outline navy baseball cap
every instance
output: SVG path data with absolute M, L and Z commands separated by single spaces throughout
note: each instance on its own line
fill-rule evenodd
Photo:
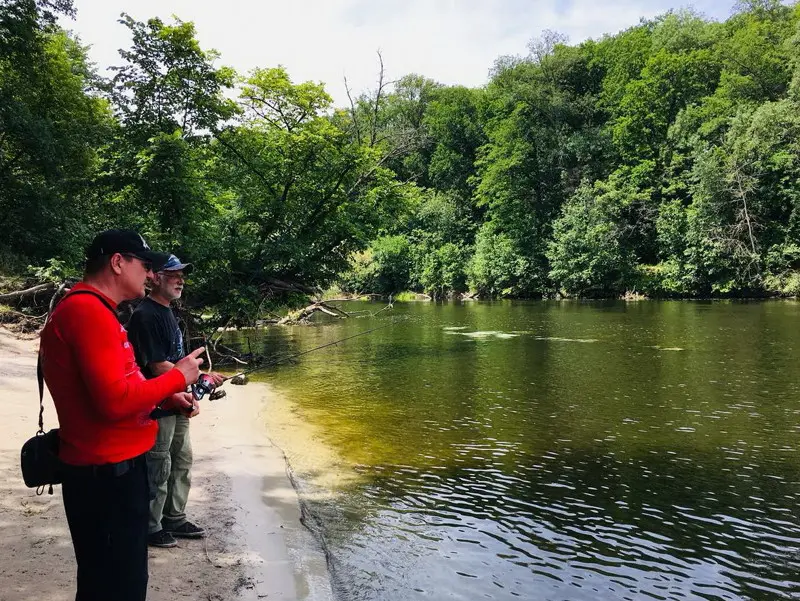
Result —
M 134 256 L 153 265 L 155 271 L 168 260 L 169 254 L 153 251 L 141 235 L 132 230 L 118 229 L 112 229 L 98 233 L 86 250 L 85 257 L 87 261 L 104 255 L 109 256 L 117 253 Z
M 185 275 L 189 275 L 193 269 L 193 265 L 190 263 L 182 263 L 175 254 L 171 254 L 159 269 L 154 269 L 154 271 L 177 271 L 182 270 Z

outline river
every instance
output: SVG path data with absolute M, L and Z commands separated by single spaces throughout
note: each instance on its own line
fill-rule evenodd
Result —
M 276 411 L 275 419 L 284 425 L 272 433 L 289 457 L 313 526 L 330 555 L 335 590 L 339 601 L 505 600 L 690 599 L 763 600 L 800 599 L 800 454 L 800 349 L 797 344 L 800 304 L 793 301 L 747 302 L 520 302 L 400 303 L 373 316 L 383 305 L 353 302 L 340 305 L 355 316 L 325 325 L 272 328 L 260 334 L 238 334 L 238 342 L 275 354 L 300 352 L 373 327 L 394 324 L 372 333 L 307 355 L 262 375 L 285 399 L 295 422 L 312 428 L 301 435 Z

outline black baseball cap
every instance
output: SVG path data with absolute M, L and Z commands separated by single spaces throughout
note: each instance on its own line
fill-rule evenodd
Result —
M 117 229 L 110 229 L 97 234 L 86 250 L 86 260 L 88 261 L 104 255 L 109 256 L 117 253 L 134 256 L 144 261 L 151 263 L 153 271 L 159 271 L 169 258 L 169 254 L 152 251 L 142 236 L 133 230 Z

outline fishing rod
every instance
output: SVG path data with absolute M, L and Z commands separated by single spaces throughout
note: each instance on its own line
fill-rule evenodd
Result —
M 395 325 L 400 320 L 394 320 L 390 323 L 376 327 L 303 351 L 279 358 L 249 369 L 241 371 L 231 376 L 228 376 L 223 379 L 223 383 L 234 378 L 246 375 L 278 365 L 285 362 L 334 345 Z M 215 386 L 211 377 L 207 374 L 201 374 L 196 384 L 192 385 L 192 391 L 195 399 L 200 400 L 207 394 L 213 393 L 217 387 Z
M 371 333 L 394 325 L 396 321 L 386 324 L 360 332 L 344 338 L 321 345 L 305 351 L 282 357 L 259 366 L 242 371 L 232 376 L 226 377 L 225 380 L 228 380 L 238 376 L 247 375 L 254 372 L 274 366 L 289 360 L 294 359 L 318 350 L 341 343 L 345 341 Z
M 319 350 L 395 325 L 399 320 L 393 320 L 392 322 L 373 328 L 297 353 L 279 358 L 262 365 L 245 370 L 231 376 L 225 377 L 220 387 L 227 381 L 239 376 L 242 376 L 277 365 L 289 360 L 297 358 L 315 351 Z M 195 400 L 199 401 L 208 393 L 211 401 L 226 396 L 225 391 L 218 390 L 209 374 L 201 374 L 197 382 L 191 385 L 192 394 Z M 150 413 L 151 420 L 177 414 L 175 410 L 168 410 L 158 407 Z

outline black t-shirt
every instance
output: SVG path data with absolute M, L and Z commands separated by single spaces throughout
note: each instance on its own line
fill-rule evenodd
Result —
M 171 308 L 162 305 L 152 300 L 148 297 L 141 302 L 134 311 L 126 327 L 129 340 L 133 346 L 137 362 L 146 378 L 151 378 L 155 376 L 150 370 L 148 364 L 157 362 L 168 361 L 174 363 L 183 357 L 185 353 L 182 333 Z

